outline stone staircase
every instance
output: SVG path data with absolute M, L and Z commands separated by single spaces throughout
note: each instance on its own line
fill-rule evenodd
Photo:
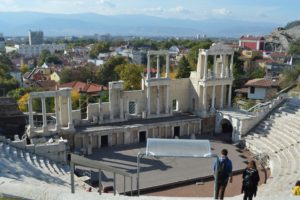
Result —
M 58 188 L 58 191 L 62 191 L 65 190 L 70 192 L 70 171 L 69 166 L 61 163 L 54 162 L 42 156 L 37 155 L 28 151 L 17 148 L 5 143 L 1 142 L 0 143 L 0 194 L 11 196 L 20 196 L 24 198 L 33 199 L 43 199 L 42 197 L 45 191 L 46 190 Z M 76 186 L 80 188 L 79 184 Z
M 269 156 L 269 164 L 271 172 L 271 176 L 268 180 L 267 184 L 260 186 L 258 196 L 274 196 L 274 194 L 280 194 L 288 196 L 291 196 L 291 189 L 294 185 L 296 181 L 300 179 L 300 158 L 299 154 L 300 150 L 300 99 L 288 99 L 281 107 L 276 110 L 267 118 L 263 121 L 252 131 L 244 138 L 246 146 L 250 151 L 257 155 L 266 154 Z

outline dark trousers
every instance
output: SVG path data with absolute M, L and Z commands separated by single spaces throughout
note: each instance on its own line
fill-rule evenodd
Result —
M 244 195 L 243 200 L 252 200 L 254 195 L 254 192 L 252 191 L 244 191 Z
M 227 186 L 228 180 L 218 180 L 217 188 L 217 192 L 216 199 L 220 198 L 222 200 L 224 197 L 225 190 Z

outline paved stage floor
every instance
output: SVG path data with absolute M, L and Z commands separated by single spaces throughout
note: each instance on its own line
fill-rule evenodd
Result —
M 214 162 L 212 158 L 161 158 L 157 159 L 148 157 L 141 160 L 140 185 L 140 189 L 153 188 L 179 182 L 197 179 L 197 178 L 210 176 L 213 174 L 212 167 Z M 88 156 L 89 158 L 101 161 L 105 164 L 112 166 L 130 173 L 134 175 L 133 185 L 133 189 L 136 190 L 136 169 L 137 153 L 145 151 L 145 144 L 137 144 L 135 145 L 128 145 L 103 148 L 94 150 L 92 155 Z M 240 170 L 245 168 L 247 160 L 241 151 L 236 147 L 223 141 L 215 140 L 211 140 L 211 144 L 213 153 L 219 154 L 222 148 L 226 148 L 229 152 L 229 157 L 233 162 L 233 170 Z M 112 180 L 113 174 L 105 172 L 102 175 L 102 180 L 106 182 L 104 185 L 112 185 Z M 123 177 L 117 175 L 117 189 L 120 193 L 124 191 L 123 186 L 124 181 Z M 126 184 L 126 191 L 130 191 L 130 183 L 128 178 Z

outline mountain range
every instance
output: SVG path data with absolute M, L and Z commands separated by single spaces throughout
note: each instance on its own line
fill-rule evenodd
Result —
M 151 36 L 188 36 L 205 35 L 209 37 L 238 37 L 242 35 L 264 35 L 269 33 L 280 25 L 276 23 L 258 22 L 250 22 L 238 20 L 233 20 L 217 18 L 202 20 L 195 20 L 157 17 L 145 15 L 116 15 L 110 16 L 91 13 L 67 14 L 56 14 L 33 12 L 0 12 L 0 33 L 2 33 L 6 36 L 24 36 L 28 34 L 28 30 L 43 30 L 45 36 L 75 36 L 99 34 L 104 34 L 109 33 L 113 35 L 128 35 Z

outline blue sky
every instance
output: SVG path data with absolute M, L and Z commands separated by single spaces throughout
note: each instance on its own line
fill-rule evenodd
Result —
M 299 13 L 300 4 L 300 0 L 0 0 L 0 12 L 11 11 L 32 11 L 54 13 L 84 13 L 91 12 L 105 15 L 128 14 L 144 14 L 171 18 L 196 19 L 221 18 L 236 19 L 251 21 L 285 23 L 290 21 L 300 19 L 300 11 Z

